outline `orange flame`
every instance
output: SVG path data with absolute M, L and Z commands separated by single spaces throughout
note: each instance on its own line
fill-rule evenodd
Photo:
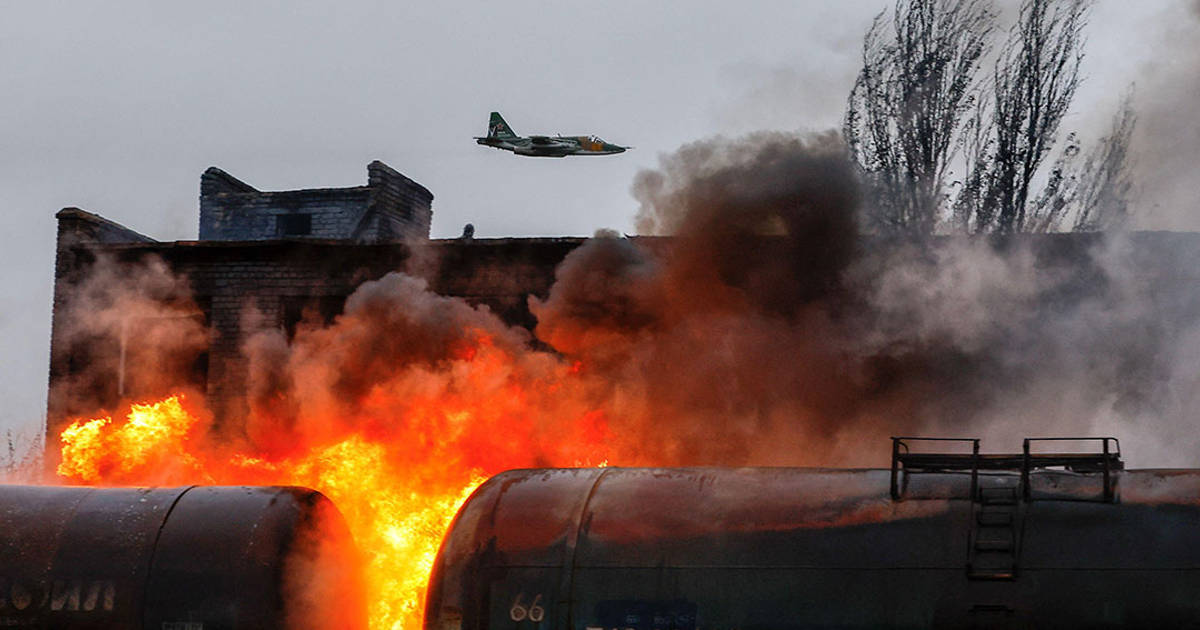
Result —
M 413 325 L 384 317 L 404 310 L 383 298 L 402 294 L 417 300 L 438 300 L 411 283 L 394 278 L 365 292 L 365 302 L 327 328 L 301 331 L 289 349 L 284 389 L 266 388 L 248 397 L 248 414 L 214 421 L 204 401 L 176 395 L 155 402 L 131 405 L 126 414 L 75 420 L 61 432 L 60 478 L 71 482 L 101 485 L 296 485 L 314 488 L 329 497 L 342 513 L 365 560 L 365 583 L 371 629 L 421 628 L 426 583 L 443 536 L 459 507 L 484 478 L 510 468 L 607 464 L 615 460 L 619 436 L 585 378 L 585 366 L 548 353 L 529 352 L 520 335 L 506 331 L 488 315 L 450 302 L 434 304 L 466 322 L 431 337 L 445 343 L 421 345 L 423 330 L 406 336 L 391 329 Z M 416 342 L 383 352 L 377 346 L 399 338 Z M 263 383 L 274 384 L 268 368 L 262 368 Z M 267 352 L 265 362 L 282 360 Z
M 507 468 L 556 463 L 529 459 L 531 442 L 562 440 L 558 464 L 608 465 L 604 443 L 611 436 L 603 413 L 584 411 L 577 421 L 551 431 L 551 436 L 538 436 L 544 428 L 526 414 L 529 393 L 514 383 L 501 388 L 502 394 L 474 401 L 444 393 L 424 399 L 408 392 L 402 429 L 381 429 L 377 418 L 398 407 L 385 391 L 370 395 L 358 419 L 334 439 L 298 445 L 285 456 L 217 445 L 200 406 L 178 395 L 148 404 L 132 404 L 124 420 L 107 417 L 76 420 L 61 432 L 61 462 L 56 473 L 70 482 L 103 485 L 141 485 L 202 483 L 299 485 L 317 489 L 333 500 L 345 518 L 363 555 L 371 629 L 419 628 L 423 620 L 424 591 L 442 538 L 458 508 L 486 477 Z M 466 382 L 487 378 L 491 371 L 504 368 L 485 343 L 461 360 L 474 363 L 476 371 Z M 561 382 L 549 385 L 554 392 Z
M 132 406 L 124 423 L 115 426 L 111 417 L 74 422 L 62 432 L 62 462 L 57 468 L 57 474 L 65 478 L 84 483 L 98 483 L 104 480 L 119 482 L 129 476 L 140 477 L 148 470 L 182 469 L 191 472 L 199 472 L 200 464 L 188 451 L 188 440 L 197 420 L 183 409 L 179 395 L 155 403 Z
M 126 483 L 144 478 L 163 483 L 188 483 L 200 478 L 209 483 L 291 484 L 316 488 L 332 499 L 345 517 L 365 558 L 365 572 L 372 628 L 412 628 L 421 626 L 424 589 L 443 535 L 455 513 L 474 488 L 484 480 L 483 471 L 467 471 L 460 482 L 435 489 L 420 483 L 419 473 L 398 469 L 387 455 L 388 446 L 356 435 L 322 448 L 316 448 L 295 459 L 271 461 L 241 452 L 219 458 L 187 452 L 189 437 L 200 422 L 185 409 L 179 396 L 150 404 L 133 406 L 124 421 L 115 421 L 110 417 L 75 421 L 61 433 L 62 461 L 56 472 L 66 480 L 88 483 Z M 164 472 L 162 464 L 167 458 L 178 458 L 185 464 Z

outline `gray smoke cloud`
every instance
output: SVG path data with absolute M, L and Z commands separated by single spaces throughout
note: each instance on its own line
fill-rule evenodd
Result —
M 1159 447 L 1158 437 L 1188 424 L 1187 418 L 1173 416 L 1163 406 L 1165 390 L 1176 386 L 1183 373 L 1166 358 L 1196 325 L 1198 311 L 1190 305 L 1179 309 L 1154 299 L 1155 293 L 1187 296 L 1192 290 L 1186 277 L 1174 276 L 1164 253 L 1173 247 L 1153 235 L 1053 235 L 993 242 L 945 239 L 920 253 L 890 252 L 882 267 L 867 263 L 871 325 L 867 355 L 890 362 L 915 352 L 944 377 L 922 395 L 921 411 L 929 422 L 925 429 L 948 433 L 971 432 L 989 437 L 993 445 L 1016 447 L 1021 436 L 1110 434 L 1125 438 L 1147 465 L 1196 460 L 1195 442 L 1177 443 L 1169 454 Z M 901 362 L 900 376 L 911 367 Z
M 1197 323 L 1200 319 L 1186 257 L 1198 244 L 1164 234 L 1015 236 L 996 240 L 942 237 L 918 243 L 891 241 L 857 232 L 858 184 L 836 137 L 769 134 L 734 140 L 720 139 L 689 144 L 637 177 L 632 193 L 641 203 L 638 227 L 673 239 L 621 239 L 603 234 L 567 257 L 548 300 L 533 302 L 538 337 L 569 358 L 582 358 L 625 403 L 620 413 L 661 427 L 655 447 L 681 463 L 875 465 L 886 460 L 887 434 L 982 435 L 995 450 L 1018 449 L 1020 436 L 1114 434 L 1145 464 L 1194 462 L 1199 453 L 1185 409 L 1195 390 Z
M 160 257 L 152 256 L 125 262 L 103 254 L 92 263 L 62 280 L 61 299 L 55 310 L 60 355 L 53 358 L 59 386 L 53 390 L 48 404 L 55 419 L 97 412 L 112 402 L 144 401 L 176 393 L 200 395 L 203 389 L 196 363 L 203 360 L 210 341 L 204 315 L 194 302 L 188 277 L 174 272 Z
M 302 323 L 291 342 L 280 328 L 264 328 L 247 336 L 242 349 L 248 361 L 249 417 L 238 425 L 258 451 L 277 454 L 296 447 L 296 437 L 305 437 L 305 444 L 347 434 L 364 427 L 354 425 L 370 415 L 362 408 L 380 387 L 393 391 L 401 405 L 390 407 L 394 415 L 386 419 L 389 432 L 403 434 L 408 428 L 403 420 L 412 416 L 404 402 L 460 387 L 455 374 L 442 370 L 483 337 L 509 355 L 519 354 L 527 346 L 528 334 L 522 329 L 509 328 L 488 311 L 471 307 L 463 300 L 439 296 L 429 291 L 423 280 L 404 274 L 394 273 L 360 286 L 347 300 L 343 313 L 329 326 Z
M 810 137 L 771 132 L 737 140 L 717 139 L 690 144 L 663 159 L 661 169 L 639 173 L 632 193 L 643 204 L 636 221 L 641 231 L 673 235 L 669 240 L 599 237 L 573 252 L 558 269 L 556 283 L 546 301 L 533 301 L 538 337 L 557 350 L 590 366 L 597 387 L 612 389 L 608 398 L 621 403 L 612 416 L 633 426 L 654 428 L 640 433 L 652 452 L 673 463 L 811 463 L 817 460 L 796 445 L 828 442 L 839 419 L 866 414 L 871 401 L 855 401 L 843 376 L 824 367 L 839 364 L 835 310 L 845 301 L 842 279 L 859 246 L 856 217 L 859 194 L 855 172 L 840 141 L 832 133 Z
M 1025 435 L 1110 434 L 1123 438 L 1133 461 L 1146 465 L 1195 464 L 1200 451 L 1192 417 L 1200 367 L 1200 238 L 1159 233 L 1016 235 L 998 238 L 939 237 L 919 242 L 890 240 L 859 231 L 861 193 L 855 169 L 838 135 L 771 133 L 689 143 L 634 179 L 633 194 L 642 204 L 636 221 L 648 237 L 602 232 L 565 257 L 547 298 L 529 300 L 537 322 L 534 336 L 461 299 L 435 295 L 420 278 L 398 272 L 361 285 L 331 324 L 304 320 L 293 333 L 249 323 L 243 344 L 249 392 L 246 416 L 222 419 L 223 437 L 275 458 L 363 433 L 399 446 L 388 453 L 402 462 L 443 461 L 428 474 L 452 477 L 473 470 L 586 464 L 594 457 L 622 465 L 805 465 L 878 466 L 887 461 L 890 434 L 983 436 L 993 450 L 1014 450 Z M 136 268 L 101 265 L 79 285 L 66 334 L 83 347 L 109 347 L 132 318 L 166 358 L 185 357 L 204 346 L 186 283 L 153 260 Z M 126 355 L 164 381 L 147 387 L 187 381 L 155 355 Z M 110 356 L 94 372 L 96 387 L 111 383 Z M 68 389 L 84 405 L 90 381 Z
M 1191 109 L 1200 100 L 1200 49 L 1195 44 L 1200 38 L 1200 3 L 1172 4 L 1163 9 L 1159 23 L 1163 25 L 1150 58 L 1136 83 L 1136 103 L 1138 121 L 1132 142 L 1143 224 L 1164 229 L 1200 230 L 1200 214 L 1196 207 L 1200 197 L 1200 180 L 1194 176 L 1194 165 L 1200 162 L 1200 121 Z

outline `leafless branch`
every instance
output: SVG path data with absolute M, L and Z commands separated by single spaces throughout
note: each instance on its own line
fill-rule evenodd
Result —
M 987 190 L 977 211 L 977 227 L 983 231 L 1018 232 L 1049 224 L 1053 218 L 1038 214 L 1048 209 L 1030 203 L 1030 191 L 1046 156 L 1056 142 L 1059 127 L 1068 110 L 1081 79 L 1079 71 L 1083 55 L 1084 35 L 1089 6 L 1088 0 L 1024 0 L 1019 20 L 1012 30 L 998 60 L 993 77 L 992 145 L 988 158 Z
M 976 78 L 995 20 L 987 0 L 897 0 L 890 25 L 882 14 L 877 17 L 864 40 L 862 69 L 850 95 L 843 133 L 871 188 L 869 220 L 877 230 L 917 234 L 932 234 L 946 204 L 944 181 L 962 126 L 976 103 Z

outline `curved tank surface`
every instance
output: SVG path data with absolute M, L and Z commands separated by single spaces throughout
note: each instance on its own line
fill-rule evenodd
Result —
M 962 628 L 1193 627 L 1200 623 L 1200 470 L 1120 470 L 1106 464 L 1029 470 L 984 470 L 977 454 L 971 471 L 927 459 L 924 470 L 851 470 L 786 468 L 590 469 L 517 470 L 500 474 L 482 485 L 461 509 L 442 546 L 429 587 L 426 614 L 427 630 L 518 628 L 621 629 Z
M 49 629 L 141 629 L 168 630 L 366 628 L 355 550 L 344 522 L 332 503 L 317 491 L 291 487 L 87 488 L 0 485 L 0 627 Z

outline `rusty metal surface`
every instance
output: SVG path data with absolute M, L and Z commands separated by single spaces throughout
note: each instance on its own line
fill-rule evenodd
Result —
M 934 544 L 962 526 L 946 500 L 894 502 L 879 489 L 887 487 L 885 471 L 847 471 L 813 474 L 785 468 L 738 469 L 620 470 L 606 477 L 597 488 L 584 519 L 588 521 L 576 565 L 582 567 L 620 566 L 879 567 L 959 567 L 964 549 Z M 871 553 L 847 554 L 846 549 L 872 549 Z
M 584 508 L 597 482 L 610 469 L 550 469 L 512 471 L 494 477 L 477 489 L 460 511 L 442 545 L 427 594 L 427 610 L 436 609 L 443 623 L 451 627 L 460 622 L 477 623 L 481 602 L 500 601 L 490 595 L 492 567 L 506 567 L 501 570 L 510 575 L 520 574 L 537 581 L 554 599 L 571 591 L 571 573 L 561 568 L 572 565 Z M 555 610 L 546 611 L 547 602 L 544 594 L 534 615 L 545 624 L 554 619 Z M 528 609 L 532 597 L 523 603 Z
M 184 628 L 223 629 L 282 628 L 288 611 L 283 600 L 283 575 L 297 536 L 304 534 L 328 500 L 313 491 L 301 488 L 193 487 L 160 489 L 0 486 L 0 627 L 51 629 L 94 629 Z
M 50 628 L 140 628 L 145 585 L 156 538 L 173 505 L 188 488 L 117 490 L 0 486 L 0 624 L 13 627 Z
M 981 582 L 968 574 L 968 545 L 974 517 L 970 473 L 929 473 L 901 478 L 902 500 L 890 499 L 890 470 L 832 470 L 769 468 L 617 469 L 511 471 L 493 478 L 466 504 L 447 537 L 431 583 L 427 629 L 540 628 L 676 628 L 1081 627 L 1164 627 L 1200 623 L 1200 497 L 1200 471 L 1113 471 L 1113 498 L 1106 501 L 1103 474 L 1040 470 L 1029 476 L 1029 497 L 1012 511 L 1020 519 L 1015 579 Z M 1020 472 L 980 472 L 984 487 L 1020 486 Z

